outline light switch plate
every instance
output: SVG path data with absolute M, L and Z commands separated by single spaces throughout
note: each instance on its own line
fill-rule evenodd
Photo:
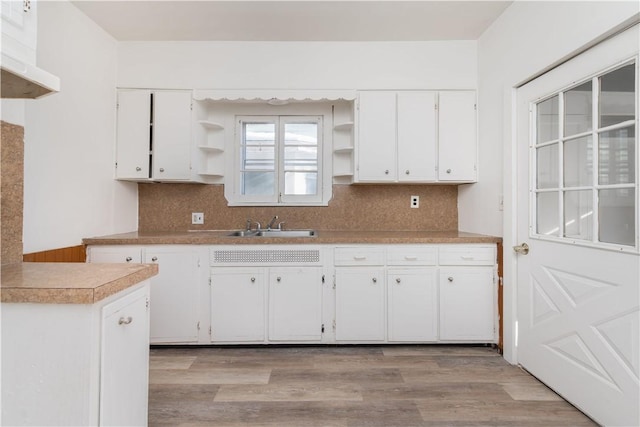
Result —
M 204 224 L 204 214 L 202 213 L 194 213 L 196 212 L 192 213 L 192 224 Z

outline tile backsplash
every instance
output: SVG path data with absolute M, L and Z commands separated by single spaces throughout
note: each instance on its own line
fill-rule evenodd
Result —
M 1 122 L 0 138 L 1 152 L 0 168 L 1 174 L 1 187 L 0 191 L 1 197 L 1 264 L 8 264 L 22 262 L 23 246 L 22 236 L 23 232 L 24 167 L 24 130 L 22 126 Z
M 285 228 L 312 228 L 322 230 L 382 230 L 405 231 L 417 230 L 434 231 L 457 230 L 458 225 L 457 204 L 458 186 L 434 185 L 333 185 L 333 197 L 328 206 L 302 207 L 228 207 L 223 185 L 155 184 L 139 184 L 139 231 L 179 231 L 203 229 L 226 230 L 244 228 L 248 218 L 266 224 L 273 216 L 278 215 L 280 221 L 285 221 Z M 191 225 L 191 212 L 204 212 L 204 225 Z M 410 209 L 410 198 L 413 194 L 420 197 L 420 208 Z

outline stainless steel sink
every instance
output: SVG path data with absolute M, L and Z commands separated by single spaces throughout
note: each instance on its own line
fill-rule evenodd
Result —
M 317 235 L 316 230 L 279 230 L 276 229 L 272 230 L 240 230 L 234 231 L 227 236 L 242 237 L 278 237 L 285 238 L 308 237 L 316 237 Z

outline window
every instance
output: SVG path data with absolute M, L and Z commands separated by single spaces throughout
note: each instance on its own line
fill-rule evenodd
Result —
M 235 199 L 240 204 L 287 204 L 292 205 L 321 204 L 323 200 L 322 160 L 323 156 L 322 142 L 323 116 L 242 116 L 237 118 L 238 172 Z
M 603 73 L 542 99 L 534 105 L 535 120 L 533 144 L 535 164 L 533 201 L 535 221 L 531 228 L 536 236 L 554 238 L 581 243 L 636 247 L 637 212 L 637 140 L 636 136 L 637 114 L 637 66 L 635 61 Z

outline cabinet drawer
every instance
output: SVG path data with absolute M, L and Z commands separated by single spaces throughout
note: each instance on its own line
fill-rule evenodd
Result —
M 439 261 L 440 265 L 494 265 L 496 262 L 495 248 L 491 246 L 462 246 L 450 246 L 440 248 Z
M 387 263 L 390 265 L 420 265 L 424 266 L 429 265 L 435 265 L 437 261 L 437 248 L 433 247 L 389 247 L 387 254 Z
M 353 247 L 347 248 L 335 248 L 335 265 L 339 266 L 350 265 L 348 266 L 359 265 L 384 265 L 384 248 L 370 247 L 363 247 L 361 248 Z

